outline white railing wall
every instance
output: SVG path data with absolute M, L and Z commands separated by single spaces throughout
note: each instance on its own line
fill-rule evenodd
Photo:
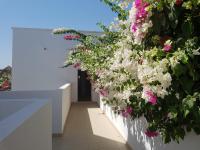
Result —
M 64 85 L 58 89 L 52 90 L 48 90 L 30 91 L 10 91 L 0 92 L 0 100 L 3 99 L 31 99 L 35 98 L 44 99 L 49 99 L 52 103 L 52 130 L 53 134 L 62 134 L 63 132 L 65 122 L 68 115 L 69 110 L 71 103 L 71 84 L 68 84 Z
M 104 104 L 100 97 L 100 107 L 111 122 L 116 128 L 119 132 L 124 138 L 127 142 L 128 145 L 134 150 L 199 150 L 200 148 L 200 137 L 193 133 L 188 133 L 185 138 L 183 142 L 182 140 L 179 144 L 172 142 L 169 144 L 164 144 L 162 141 L 161 137 L 151 138 L 147 137 L 144 133 L 146 131 L 146 127 L 147 125 L 146 120 L 142 117 L 139 119 L 135 119 L 134 121 L 129 118 L 125 118 L 120 115 L 114 113 L 114 112 L 110 106 Z
M 52 117 L 51 104 L 48 100 L 40 99 L 28 99 L 30 100 L 24 99 L 20 99 L 16 100 L 1 100 L 0 103 L 1 108 L 3 107 L 7 108 L 0 110 L 2 114 L 6 115 L 5 118 L 1 120 L 0 121 L 0 150 L 52 150 Z M 10 112 L 13 111 L 13 113 L 8 115 L 5 114 Z
M 58 89 L 61 91 L 62 95 L 62 134 L 64 130 L 64 129 L 68 114 L 70 109 L 71 103 L 71 92 L 72 94 L 71 89 L 72 91 L 71 86 L 71 84 L 66 84 Z

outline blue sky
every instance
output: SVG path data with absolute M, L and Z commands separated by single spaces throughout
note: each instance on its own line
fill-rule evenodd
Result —
M 109 8 L 109 7 L 100 2 L 100 0 L 0 0 L 0 69 L 8 65 L 11 65 L 12 59 L 12 27 L 20 27 L 43 28 L 51 28 L 64 27 L 76 29 L 89 30 L 99 30 L 98 26 L 96 26 L 96 22 L 101 22 L 105 24 L 109 24 L 113 19 L 115 15 Z

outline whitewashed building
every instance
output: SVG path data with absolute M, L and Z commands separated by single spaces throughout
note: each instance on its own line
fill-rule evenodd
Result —
M 81 73 L 78 80 L 78 71 L 72 67 L 62 68 L 69 52 L 73 48 L 77 45 L 77 41 L 68 41 L 63 38 L 63 35 L 56 35 L 52 34 L 52 29 L 43 29 L 21 28 L 13 28 L 13 50 L 12 65 L 13 69 L 12 76 L 12 90 L 17 91 L 49 90 L 57 89 L 63 85 L 67 83 L 72 83 L 72 101 L 76 102 L 82 98 L 80 96 L 78 100 L 78 93 L 81 94 L 78 90 L 78 86 L 84 86 L 80 84 L 84 79 L 80 78 Z M 88 100 L 96 101 L 96 97 L 94 97 L 94 92 L 90 89 L 84 89 L 90 91 L 91 91 L 91 98 L 88 98 Z M 89 34 L 96 34 L 94 35 L 101 34 L 98 32 L 82 31 L 82 33 Z M 77 82 L 80 81 L 80 83 Z

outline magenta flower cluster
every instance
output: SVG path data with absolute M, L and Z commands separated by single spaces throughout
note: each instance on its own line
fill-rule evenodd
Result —
M 134 23 L 133 21 L 131 26 L 132 32 L 136 32 L 136 31 L 140 26 L 143 21 L 145 21 L 146 17 L 147 17 L 148 13 L 145 9 L 148 5 L 149 4 L 145 3 L 141 0 L 135 0 L 135 3 L 133 4 L 136 9 L 136 16 L 135 20 L 136 19 Z
M 159 133 L 155 131 L 150 131 L 148 130 L 145 132 L 146 136 L 151 137 L 155 137 L 159 135 Z
M 131 115 L 133 111 L 132 109 L 133 108 L 129 106 L 127 107 L 125 108 L 127 109 L 122 110 L 122 116 L 126 118 L 130 115 Z
M 108 95 L 109 94 L 107 89 L 99 89 L 99 94 L 104 97 L 107 97 Z
M 66 40 L 75 40 L 80 38 L 80 36 L 78 35 L 65 35 L 64 38 Z
M 139 42 L 141 42 L 141 38 L 142 40 L 145 36 L 148 28 L 149 27 L 151 26 L 151 22 L 149 22 L 149 12 L 147 10 L 147 6 L 148 8 L 149 4 L 145 2 L 142 1 L 144 0 L 135 0 L 134 4 L 133 2 L 133 7 L 132 9 L 133 14 L 130 14 L 132 20 L 130 21 L 132 22 L 131 25 L 131 33 L 132 31 L 135 37 L 135 41 L 136 40 Z
M 135 0 L 135 7 L 137 8 L 136 19 L 137 20 L 143 20 L 147 17 L 148 13 L 145 9 L 146 9 L 147 6 L 149 6 L 149 4 L 145 2 L 144 2 L 141 0 Z
M 165 52 L 169 52 L 171 50 L 172 46 L 169 44 L 165 44 L 163 49 L 164 49 Z
M 81 63 L 75 63 L 73 66 L 74 68 L 79 69 L 81 68 Z
M 146 91 L 145 93 L 147 97 L 148 102 L 152 104 L 152 105 L 156 105 L 157 103 L 157 99 L 156 95 L 153 95 L 155 94 L 151 91 Z
M 170 40 L 166 40 L 163 47 L 163 51 L 166 52 L 166 53 L 171 51 L 172 49 L 172 41 Z

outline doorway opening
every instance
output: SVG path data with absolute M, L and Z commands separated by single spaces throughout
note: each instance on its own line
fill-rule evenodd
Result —
M 88 78 L 87 72 L 85 71 L 78 70 L 78 101 L 91 101 L 91 84 L 89 79 Z

